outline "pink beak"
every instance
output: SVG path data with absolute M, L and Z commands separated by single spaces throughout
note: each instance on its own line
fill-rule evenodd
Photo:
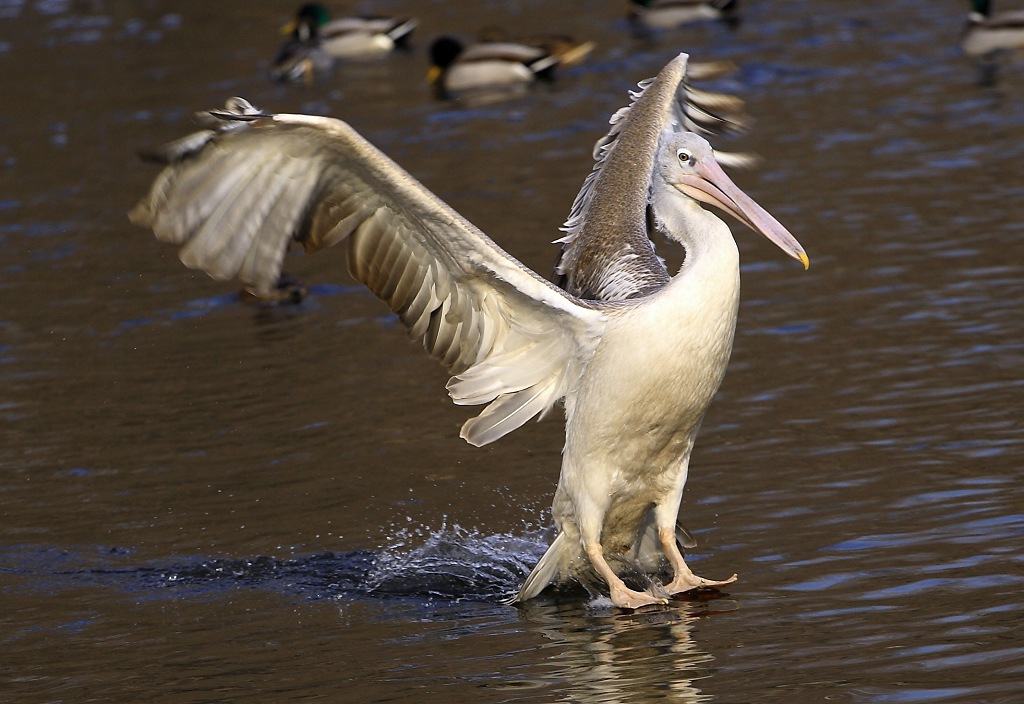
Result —
M 735 185 L 714 159 L 706 158 L 700 160 L 697 165 L 698 175 L 682 176 L 680 189 L 687 195 L 701 202 L 715 206 L 730 214 L 753 230 L 762 234 L 790 256 L 800 261 L 807 270 L 809 266 L 809 260 L 803 248 L 793 235 L 772 216 Z

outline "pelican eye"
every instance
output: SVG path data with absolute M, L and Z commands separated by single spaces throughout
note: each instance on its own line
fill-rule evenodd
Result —
M 677 158 L 682 165 L 694 166 L 695 162 L 695 159 L 691 153 L 687 149 L 681 148 L 677 150 Z

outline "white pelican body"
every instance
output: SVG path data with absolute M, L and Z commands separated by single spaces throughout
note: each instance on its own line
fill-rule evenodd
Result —
M 273 288 L 288 242 L 294 238 L 310 250 L 345 242 L 351 271 L 396 312 L 414 338 L 450 370 L 449 393 L 455 403 L 488 406 L 463 426 L 461 436 L 475 446 L 493 442 L 564 400 L 567 428 L 561 476 L 552 508 L 559 534 L 515 598 L 531 599 L 551 582 L 595 573 L 607 583 L 614 604 L 628 609 L 667 601 L 668 594 L 728 583 L 703 580 L 688 569 L 676 541 L 676 520 L 693 444 L 704 414 L 723 377 L 732 346 L 739 292 L 738 251 L 727 226 L 700 203 L 713 203 L 760 232 L 807 266 L 806 254 L 790 233 L 728 180 L 704 138 L 684 130 L 686 55 L 680 55 L 614 116 L 611 132 L 596 146 L 597 163 L 572 208 L 559 269 L 566 291 L 556 287 L 523 266 L 341 121 L 300 115 L 264 115 L 240 100 L 212 116 L 221 125 L 170 144 L 162 152 L 169 165 L 130 216 L 134 222 L 152 228 L 159 239 L 180 244 L 182 262 L 222 279 L 236 276 L 257 293 Z M 649 225 L 683 245 L 687 255 L 679 273 L 670 280 L 649 239 Z M 633 590 L 618 575 L 625 567 L 656 571 L 664 556 L 674 575 L 665 589 Z
M 571 549 L 559 557 L 558 573 L 571 574 L 579 568 L 577 545 L 599 542 L 604 553 L 623 555 L 653 569 L 650 555 L 640 553 L 639 537 L 652 509 L 655 526 L 665 530 L 665 538 L 674 549 L 676 523 L 691 451 L 703 416 L 723 378 L 732 347 L 739 296 L 738 252 L 725 225 L 723 234 L 695 265 L 680 273 L 630 316 L 612 320 L 588 369 L 588 383 L 566 398 L 567 432 L 561 475 L 552 512 Z M 718 584 L 693 578 L 680 559 L 673 564 L 677 581 L 665 590 L 670 594 Z M 615 603 L 635 603 L 637 596 L 612 594 Z M 717 282 L 713 290 L 701 285 L 709 279 Z M 662 335 L 651 337 L 651 330 L 662 330 Z M 678 552 L 665 552 L 672 562 Z M 523 599 L 534 595 L 524 590 Z
M 692 198 L 672 187 L 671 161 L 663 160 L 652 179 L 650 205 L 663 233 L 685 233 L 686 260 L 678 273 L 666 284 L 643 297 L 631 297 L 646 285 L 615 274 L 614 267 L 600 265 L 611 281 L 594 287 L 593 297 L 624 301 L 630 314 L 611 318 L 579 388 L 566 395 L 567 432 L 561 475 L 552 510 L 560 534 L 519 592 L 520 601 L 533 597 L 549 583 L 571 575 L 584 578 L 591 565 L 610 586 L 612 601 L 618 605 L 634 607 L 663 600 L 657 595 L 636 592 L 614 582 L 600 562 L 607 553 L 623 563 L 656 572 L 662 553 L 670 562 L 675 578 L 663 591 L 669 595 L 702 586 L 720 586 L 735 580 L 711 581 L 695 576 L 687 567 L 677 546 L 675 528 L 691 451 L 705 412 L 723 379 L 732 348 L 740 290 L 738 249 L 727 225 Z M 658 152 L 675 153 L 682 133 L 663 132 Z M 584 231 L 567 236 L 567 249 L 579 244 L 589 234 Z M 597 177 L 614 177 L 615 163 L 604 165 Z M 686 135 L 684 143 L 698 143 L 694 135 Z

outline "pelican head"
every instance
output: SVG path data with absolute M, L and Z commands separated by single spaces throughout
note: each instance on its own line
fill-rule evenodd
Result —
M 695 133 L 687 132 L 664 131 L 661 140 L 659 166 L 666 182 L 693 200 L 714 206 L 728 213 L 753 230 L 762 234 L 790 256 L 800 261 L 806 269 L 809 265 L 809 260 L 802 246 L 785 227 L 734 184 L 715 159 L 714 152 L 708 141 Z

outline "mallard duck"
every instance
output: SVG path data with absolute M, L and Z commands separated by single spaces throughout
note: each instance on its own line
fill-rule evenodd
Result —
M 477 34 L 477 41 L 481 43 L 515 43 L 538 48 L 550 55 L 558 58 L 559 66 L 574 66 L 582 62 L 596 47 L 596 43 L 592 41 L 579 42 L 567 35 L 557 34 L 540 34 L 523 37 L 516 37 L 509 34 L 503 29 L 498 27 L 486 27 Z
M 317 116 L 261 113 L 242 101 L 210 115 L 225 125 L 179 141 L 150 191 L 130 213 L 131 220 L 179 247 L 182 262 L 220 279 L 237 277 L 254 292 L 266 291 L 277 283 L 285 250 L 292 240 L 312 251 L 337 245 L 348 254 L 348 270 L 384 302 L 418 342 L 453 374 L 447 387 L 455 404 L 487 406 L 462 426 L 461 436 L 476 447 L 496 441 L 564 401 L 566 432 L 561 471 L 552 511 L 559 533 L 515 597 L 518 602 L 533 598 L 552 582 L 601 578 L 615 606 L 628 609 L 667 603 L 671 594 L 726 585 L 736 579 L 709 580 L 692 573 L 680 549 L 676 522 L 693 446 L 705 413 L 724 375 L 733 343 L 740 289 L 739 251 L 729 227 L 705 205 L 717 207 L 764 236 L 806 267 L 809 260 L 797 239 L 726 176 L 706 139 L 683 129 L 679 100 L 688 57 L 682 53 L 633 95 L 632 106 L 617 113 L 565 224 L 560 270 L 566 283 L 559 289 L 516 260 L 343 121 Z M 684 265 L 671 277 L 649 238 L 656 231 L 686 250 Z M 639 591 L 622 580 L 636 568 L 659 573 L 664 560 L 670 569 L 667 583 Z
M 437 39 L 430 48 L 431 66 L 427 80 L 436 87 L 440 96 L 449 98 L 473 92 L 485 91 L 520 90 L 539 79 L 552 79 L 556 68 L 562 61 L 559 54 L 552 49 L 513 41 L 484 41 L 466 45 L 456 38 L 445 36 Z M 577 61 L 581 59 L 580 50 L 573 52 L 564 45 L 559 48 Z
M 992 14 L 991 4 L 990 0 L 971 0 L 972 11 L 968 15 L 967 22 L 961 38 L 961 47 L 965 54 L 974 58 L 988 57 L 1001 51 L 1024 49 L 1024 10 L 1003 12 Z
M 281 29 L 290 36 L 281 48 L 275 60 L 271 75 L 277 80 L 288 81 L 311 80 L 314 74 L 329 70 L 336 60 L 371 58 L 381 56 L 406 45 L 417 24 L 417 20 L 407 18 L 347 17 L 332 21 L 326 8 L 318 3 L 309 3 L 300 7 L 292 21 Z
M 738 12 L 739 0 L 631 0 L 631 8 L 630 19 L 650 29 L 669 29 L 693 22 L 705 20 L 720 20 L 734 28 L 739 25 L 740 19 Z

